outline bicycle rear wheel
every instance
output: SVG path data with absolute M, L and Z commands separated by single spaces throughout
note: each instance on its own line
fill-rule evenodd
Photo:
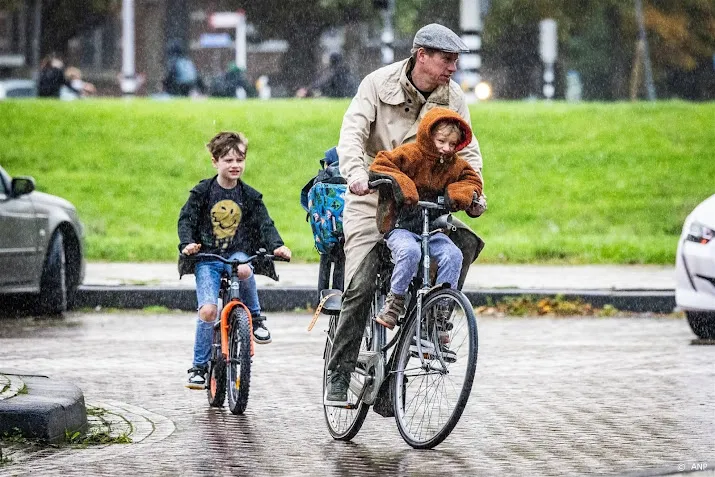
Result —
M 251 371 L 251 357 L 250 353 L 251 337 L 248 314 L 241 306 L 236 306 L 231 312 L 229 319 L 230 326 L 229 337 L 229 359 L 227 373 L 227 385 L 229 408 L 233 414 L 242 414 L 247 406 L 249 394 Z
M 212 407 L 220 407 L 224 404 L 226 393 L 226 363 L 221 351 L 220 326 L 214 326 L 212 346 L 211 359 L 209 363 L 208 380 L 208 384 L 206 387 L 208 403 Z
M 324 406 L 324 416 L 329 432 L 335 440 L 350 441 L 359 431 L 363 424 L 370 406 L 358 400 L 358 396 L 353 391 L 354 387 L 352 384 L 348 391 L 348 401 L 352 404 L 346 408 L 330 406 Z M 328 372 L 327 365 L 332 352 L 332 347 L 334 335 L 338 320 L 338 316 L 331 316 L 324 354 L 323 396 L 324 395 L 328 377 Z M 360 350 L 369 349 L 369 325 L 362 340 Z M 351 379 L 362 384 L 365 378 L 354 372 Z
M 397 350 L 397 362 L 392 396 L 397 426 L 404 440 L 413 448 L 433 448 L 444 440 L 451 432 L 459 420 L 466 405 L 472 386 L 477 362 L 478 342 L 476 319 L 471 304 L 461 292 L 445 288 L 427 296 L 423 304 L 421 349 L 423 360 L 419 357 L 417 346 L 417 319 L 415 311 L 408 321 Z

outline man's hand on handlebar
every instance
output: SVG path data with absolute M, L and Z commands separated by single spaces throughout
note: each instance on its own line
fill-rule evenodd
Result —
M 374 190 L 370 189 L 368 184 L 368 180 L 358 180 L 350 184 L 349 188 L 352 193 L 359 196 L 363 196 L 374 192 Z
M 274 255 L 285 259 L 289 261 L 291 258 L 291 251 L 287 246 L 283 245 L 275 249 L 273 253 Z
M 487 208 L 486 196 L 484 195 L 477 196 L 475 191 L 472 204 L 465 210 L 469 217 L 475 218 L 481 216 Z
M 190 243 L 182 250 L 182 254 L 187 255 L 192 255 L 199 252 L 201 248 L 201 244 L 194 243 Z

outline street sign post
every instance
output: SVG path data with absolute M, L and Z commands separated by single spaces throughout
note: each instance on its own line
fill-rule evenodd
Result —
M 553 84 L 555 78 L 554 67 L 557 57 L 557 45 L 558 41 L 557 30 L 557 24 L 555 20 L 551 19 L 545 19 L 540 22 L 540 53 L 541 59 L 544 64 L 544 68 L 543 79 L 544 79 L 543 94 L 546 99 L 552 99 L 555 92 L 555 88 Z
M 209 19 L 209 23 L 212 28 L 217 29 L 236 28 L 235 47 L 235 63 L 238 68 L 245 70 L 247 65 L 246 46 L 246 16 L 244 10 L 240 10 L 235 12 L 217 12 L 210 15 Z

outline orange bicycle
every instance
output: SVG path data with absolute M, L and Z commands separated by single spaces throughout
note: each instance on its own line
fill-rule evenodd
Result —
M 243 414 L 248 404 L 252 359 L 254 352 L 254 343 L 252 337 L 252 318 L 250 312 L 239 296 L 238 265 L 248 264 L 259 257 L 280 261 L 289 261 L 283 258 L 268 253 L 262 248 L 256 254 L 245 259 L 229 260 L 219 255 L 207 253 L 197 253 L 191 258 L 217 260 L 231 266 L 231 272 L 223 275 L 221 279 L 218 308 L 220 318 L 214 326 L 211 356 L 208 367 L 206 391 L 209 405 L 213 407 L 222 407 L 228 393 L 229 410 L 234 414 Z

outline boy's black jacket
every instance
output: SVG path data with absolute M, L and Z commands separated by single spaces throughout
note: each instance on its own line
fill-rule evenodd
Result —
M 248 241 L 245 247 L 245 252 L 251 255 L 261 248 L 265 248 L 269 254 L 284 244 L 265 206 L 260 192 L 239 180 L 238 185 L 241 189 L 243 200 L 243 215 L 240 226 L 245 228 Z M 191 191 L 189 198 L 181 210 L 178 222 L 179 252 L 190 243 L 197 243 L 202 244 L 204 248 L 213 242 L 208 204 L 210 189 L 217 176 L 200 181 Z M 258 258 L 253 262 L 254 273 L 267 276 L 277 281 L 278 279 L 273 262 L 267 259 Z M 195 260 L 180 254 L 178 266 L 180 276 L 194 273 Z

